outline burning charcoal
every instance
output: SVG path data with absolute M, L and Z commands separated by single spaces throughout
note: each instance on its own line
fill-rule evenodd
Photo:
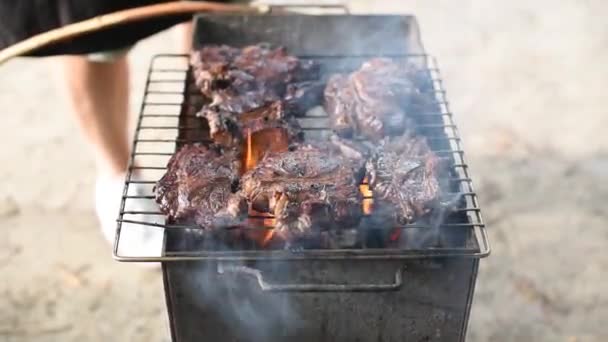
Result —
M 428 95 L 423 92 L 417 81 L 416 70 L 409 66 L 403 67 L 389 59 L 383 58 L 377 58 L 365 62 L 360 69 L 349 75 L 336 74 L 331 76 L 325 89 L 325 108 L 334 129 L 340 136 L 350 137 L 354 134 L 363 136 L 374 141 L 378 141 L 389 135 L 399 135 L 413 125 L 407 114 L 421 112 L 430 102 Z
M 373 192 L 374 198 L 374 210 L 373 215 L 377 218 L 386 218 L 387 224 L 395 223 L 402 224 L 414 222 L 418 218 L 428 213 L 441 194 L 437 176 L 442 163 L 438 156 L 434 155 L 423 138 L 405 135 L 403 136 L 384 140 L 374 155 L 366 164 L 367 176 L 370 188 Z
M 267 153 L 255 168 L 246 173 L 242 179 L 242 189 L 255 210 L 272 212 L 276 220 L 275 230 L 289 242 L 297 238 L 303 239 L 315 231 L 326 230 L 338 227 L 356 227 L 361 216 L 360 194 L 357 187 L 360 179 L 357 179 L 358 165 L 331 148 L 308 145 L 299 145 L 292 150 L 281 153 Z
M 204 228 L 213 228 L 220 222 L 234 222 L 238 221 L 246 202 L 243 197 L 233 192 L 240 170 L 240 164 L 238 156 L 232 151 L 221 152 L 216 146 L 207 146 L 194 144 L 182 147 L 169 161 L 165 175 L 159 180 L 155 188 L 155 196 L 161 210 L 170 220 L 185 224 L 195 224 Z

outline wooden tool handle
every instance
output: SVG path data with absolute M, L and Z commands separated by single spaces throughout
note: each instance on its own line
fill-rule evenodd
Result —
M 14 57 L 26 54 L 47 45 L 113 26 L 163 16 L 201 12 L 225 12 L 248 13 L 260 13 L 268 11 L 268 6 L 254 6 L 216 3 L 204 1 L 176 1 L 173 2 L 157 4 L 124 10 L 95 17 L 48 31 L 31 37 L 8 47 L 0 51 L 0 65 Z

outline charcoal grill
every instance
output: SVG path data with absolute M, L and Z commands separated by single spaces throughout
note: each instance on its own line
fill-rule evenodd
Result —
M 450 113 L 435 60 L 426 54 L 422 46 L 415 18 L 411 16 L 291 15 L 256 16 L 227 15 L 202 15 L 195 17 L 194 45 L 225 44 L 240 46 L 261 42 L 282 45 L 301 58 L 315 60 L 321 64 L 321 77 L 332 72 L 353 70 L 369 57 L 388 56 L 400 61 L 414 62 L 425 68 L 428 90 L 436 100 L 434 110 L 414 115 L 417 133 L 426 136 L 434 152 L 451 159 L 450 176 L 444 187 L 448 192 L 459 195 L 458 208 L 445 217 L 440 226 L 419 222 L 400 227 L 406 240 L 417 241 L 417 237 L 434 237 L 420 242 L 385 248 L 306 249 L 298 251 L 257 249 L 217 250 L 206 248 L 196 228 L 174 222 L 159 223 L 143 222 L 136 218 L 143 212 L 125 210 L 129 201 L 139 198 L 153 198 L 151 187 L 163 175 L 168 158 L 183 144 L 207 139 L 205 125 L 194 116 L 201 103 L 191 79 L 186 55 L 157 55 L 152 59 L 136 133 L 130 170 L 126 181 L 113 256 L 119 261 L 161 262 L 172 337 L 173 341 L 320 341 L 464 341 L 480 258 L 490 255 L 490 247 L 456 127 Z M 126 252 L 120 238 L 127 229 L 149 229 L 163 232 L 164 240 L 157 255 L 139 255 Z M 300 121 L 307 136 L 324 135 L 328 130 L 323 117 L 306 117 Z M 150 193 L 132 195 L 129 190 L 133 183 L 150 184 Z M 132 171 L 139 169 L 146 179 L 132 179 Z

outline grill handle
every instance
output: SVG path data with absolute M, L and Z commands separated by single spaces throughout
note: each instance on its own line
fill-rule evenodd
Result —
M 299 3 L 290 3 L 282 4 L 278 3 L 274 4 L 272 3 L 266 4 L 269 6 L 268 10 L 269 14 L 282 13 L 288 12 L 295 9 L 309 9 L 332 10 L 340 11 L 344 14 L 347 15 L 351 14 L 350 10 L 347 4 L 341 1 L 334 3 L 308 3 L 304 1 Z
M 399 289 L 403 283 L 403 268 L 399 268 L 395 273 L 394 282 L 387 284 L 272 284 L 265 281 L 261 271 L 251 267 L 239 265 L 226 265 L 218 262 L 218 273 L 221 274 L 231 273 L 236 274 L 242 274 L 255 277 L 262 291 L 273 292 L 367 292 L 394 291 Z

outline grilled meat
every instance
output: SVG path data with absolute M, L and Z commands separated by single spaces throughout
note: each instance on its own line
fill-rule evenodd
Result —
M 287 85 L 284 101 L 291 116 L 301 116 L 305 115 L 307 111 L 313 107 L 320 105 L 322 103 L 325 85 L 324 83 L 317 81 L 303 81 L 305 82 L 291 83 Z
M 213 91 L 219 89 L 223 89 L 227 87 L 236 79 L 240 76 L 243 77 L 250 75 L 236 73 L 230 69 L 231 61 L 235 58 L 238 53 L 238 49 L 223 45 L 223 46 L 205 48 L 192 52 L 190 59 L 190 64 L 192 67 L 195 83 L 200 90 L 202 94 L 211 97 Z
M 273 213 L 276 219 L 275 229 L 288 240 L 305 236 L 315 230 L 325 230 L 337 227 L 353 227 L 357 225 L 361 216 L 361 195 L 357 189 L 362 174 L 360 170 L 362 163 L 346 157 L 337 150 L 328 146 L 323 147 L 308 145 L 300 145 L 294 149 L 284 153 L 268 153 L 255 168 L 246 173 L 242 179 L 242 191 L 254 210 Z
M 357 104 L 354 89 L 351 85 L 346 75 L 336 74 L 330 77 L 327 83 L 324 94 L 325 100 L 324 107 L 329 116 L 331 124 L 335 132 L 341 136 L 350 138 L 354 133 L 359 131 L 359 123 L 356 117 L 355 109 Z
M 250 210 L 274 214 L 276 231 L 289 242 L 322 231 L 357 227 L 363 214 L 362 201 L 359 183 L 366 176 L 374 196 L 373 215 L 382 217 L 387 224 L 412 222 L 425 215 L 439 198 L 438 172 L 442 163 L 431 151 L 424 139 L 404 134 L 411 127 L 409 115 L 429 107 L 431 102 L 420 83 L 415 68 L 398 66 L 393 60 L 381 58 L 369 60 L 353 73 L 332 75 L 326 85 L 310 79 L 317 77 L 317 66 L 287 54 L 284 48 L 271 49 L 263 45 L 254 45 L 240 49 L 224 46 L 206 47 L 193 53 L 191 60 L 196 82 L 207 102 L 198 114 L 207 120 L 214 146 L 189 145 L 183 148 L 170 160 L 167 172 L 156 187 L 156 197 L 162 211 L 175 221 L 195 223 L 205 228 L 239 223 Z M 321 101 L 337 134 L 324 144 L 304 145 L 296 119 Z M 356 136 L 368 138 L 367 142 L 345 139 Z
M 297 122 L 291 118 L 302 115 L 309 107 L 319 104 L 323 85 L 305 80 L 316 77 L 317 65 L 309 61 L 303 61 L 289 54 L 281 47 L 272 49 L 265 45 L 259 44 L 240 49 L 226 46 L 208 46 L 194 52 L 191 57 L 191 63 L 197 85 L 208 101 L 197 115 L 207 120 L 212 138 L 218 144 L 228 147 L 242 146 L 247 134 L 255 134 L 259 131 L 265 131 L 263 140 L 279 142 L 279 146 L 286 146 L 299 135 Z
M 255 109 L 271 101 L 279 100 L 285 95 L 287 84 L 316 78 L 318 66 L 311 61 L 303 61 L 294 56 L 288 54 L 285 47 L 271 48 L 263 44 L 257 44 L 240 49 L 227 46 L 207 46 L 192 53 L 190 62 L 193 70 L 195 82 L 205 97 L 212 103 L 207 106 L 223 111 L 234 113 L 238 113 Z
M 266 148 L 277 151 L 286 149 L 290 143 L 299 141 L 302 135 L 299 128 L 297 121 L 287 113 L 285 104 L 280 101 L 276 101 L 264 105 L 256 109 L 241 113 L 237 116 L 227 112 L 208 109 L 204 108 L 197 114 L 207 120 L 211 137 L 215 143 L 225 147 L 243 147 L 248 134 L 252 135 L 256 141 L 253 145 L 255 145 L 257 149 Z
M 408 113 L 419 112 L 431 103 L 429 97 L 422 90 L 417 75 L 417 70 L 412 67 L 402 67 L 390 59 L 382 58 L 375 58 L 364 63 L 360 69 L 348 75 L 338 74 L 331 76 L 325 89 L 325 109 L 336 132 L 342 136 L 349 137 L 355 134 L 377 141 L 388 135 L 398 135 L 403 133 L 411 124 L 408 118 Z
M 238 156 L 232 151 L 221 152 L 216 146 L 207 146 L 194 144 L 184 146 L 169 160 L 166 173 L 157 183 L 154 191 L 156 200 L 161 210 L 170 220 L 184 224 L 195 224 L 203 228 L 212 228 L 218 226 L 240 221 L 240 216 L 247 207 L 245 199 L 234 193 L 240 170 L 240 164 Z
M 297 122 L 287 115 L 284 103 L 280 101 L 277 101 L 264 106 L 241 114 L 237 119 L 236 124 L 240 132 L 249 132 L 253 133 L 273 128 L 284 128 L 290 131 L 291 134 L 297 134 Z
M 439 200 L 440 191 L 438 177 L 444 162 L 431 151 L 424 138 L 407 135 L 383 140 L 373 156 L 366 162 L 366 172 L 370 187 L 374 195 L 374 207 L 373 216 L 388 220 L 387 224 L 396 223 L 403 224 L 413 222 L 430 211 L 435 202 Z
M 275 92 L 262 85 L 253 90 L 239 91 L 232 89 L 219 89 L 210 94 L 210 102 L 203 105 L 203 110 L 211 110 L 219 112 L 223 112 L 232 116 L 236 116 L 240 113 L 256 109 L 263 106 L 268 103 L 280 100 L 280 96 Z
M 281 87 L 289 83 L 310 79 L 312 72 L 316 72 L 318 66 L 314 62 L 301 60 L 294 56 L 289 54 L 285 47 L 272 48 L 266 44 L 258 44 L 245 47 L 242 49 L 240 54 L 234 59 L 234 67 L 247 73 L 253 76 L 259 83 Z
M 285 115 L 285 105 L 281 102 L 275 102 L 271 104 L 243 114 L 238 118 L 237 125 L 240 136 L 243 136 L 242 148 L 244 156 L 250 158 L 243 161 L 246 169 L 247 170 L 261 160 L 266 153 L 273 152 L 285 152 L 291 144 L 299 142 L 304 138 L 296 120 Z

